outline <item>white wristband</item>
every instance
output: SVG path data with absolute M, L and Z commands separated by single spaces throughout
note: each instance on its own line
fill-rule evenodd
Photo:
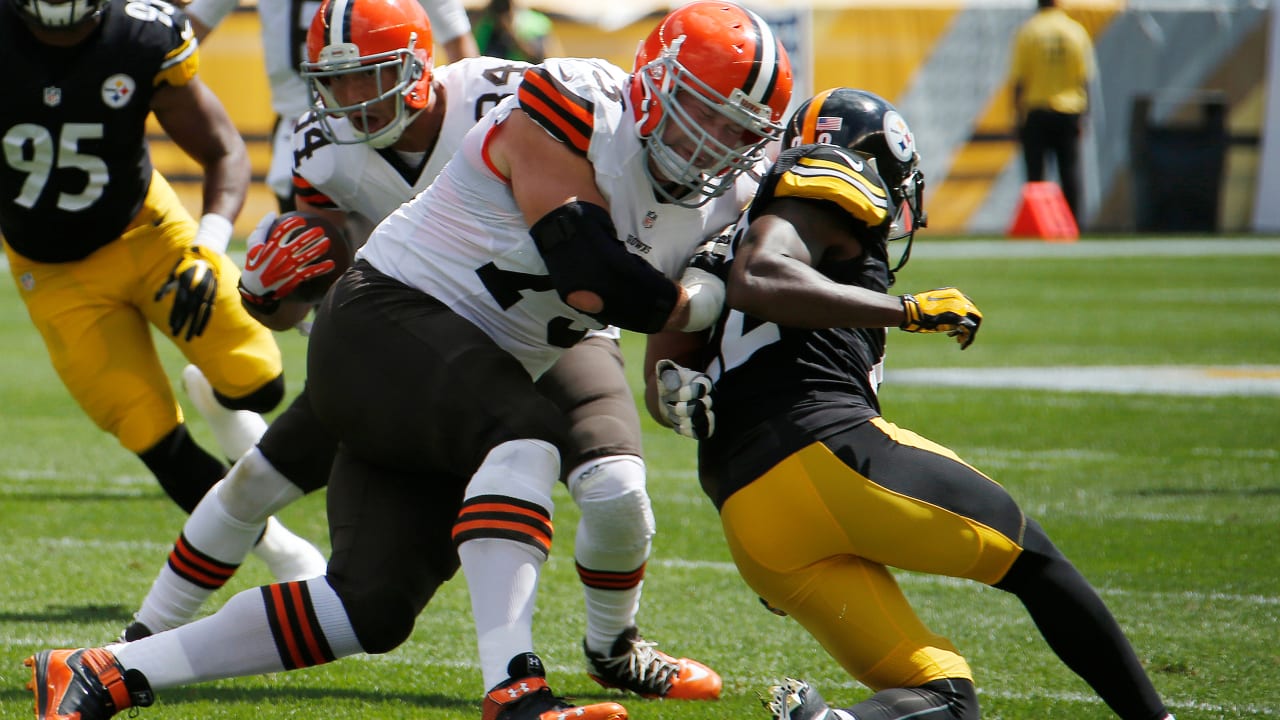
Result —
M 205 213 L 200 221 L 195 240 L 195 244 L 208 248 L 216 254 L 224 254 L 231 238 L 233 227 L 231 220 L 214 213 Z
M 689 267 L 682 275 L 680 284 L 684 287 L 689 297 L 689 319 L 682 330 L 686 332 L 696 332 L 706 329 L 715 323 L 722 311 L 726 294 L 724 282 L 713 274 L 699 268 Z

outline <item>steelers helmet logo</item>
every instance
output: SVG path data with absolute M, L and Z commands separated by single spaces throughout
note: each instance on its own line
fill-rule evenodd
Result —
M 891 110 L 884 114 L 884 131 L 887 145 L 896 158 L 904 162 L 910 161 L 915 155 L 914 137 L 905 121 L 897 111 Z
M 130 102 L 135 92 L 136 84 L 132 78 L 124 74 L 114 74 L 105 80 L 102 87 L 102 97 L 104 102 L 109 108 L 118 109 L 124 107 Z

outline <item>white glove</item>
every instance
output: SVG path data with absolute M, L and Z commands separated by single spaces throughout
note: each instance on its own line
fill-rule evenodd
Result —
M 700 440 L 710 438 L 715 428 L 715 419 L 710 394 L 712 387 L 711 379 L 703 373 L 683 367 L 667 359 L 657 361 L 656 367 L 659 383 L 659 409 L 663 418 L 680 435 Z

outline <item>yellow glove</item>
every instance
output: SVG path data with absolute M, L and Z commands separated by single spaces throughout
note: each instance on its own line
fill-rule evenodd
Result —
M 982 320 L 982 314 L 969 298 L 955 288 L 947 287 L 913 295 L 909 294 L 901 296 L 906 317 L 900 327 L 903 331 L 928 333 L 943 332 L 957 339 L 963 350 L 973 343 Z
M 186 327 L 185 340 L 189 341 L 203 333 L 211 317 L 218 289 L 218 279 L 215 260 L 212 251 L 198 244 L 185 248 L 182 256 L 175 264 L 164 284 L 155 294 L 154 299 L 157 303 L 172 291 L 174 298 L 169 320 L 170 332 L 177 338 Z

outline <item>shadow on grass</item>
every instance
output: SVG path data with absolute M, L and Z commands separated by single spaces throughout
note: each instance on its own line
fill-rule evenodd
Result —
M 54 492 L 23 489 L 18 490 L 10 489 L 0 491 L 0 496 L 8 501 L 61 503 L 68 502 L 78 503 L 89 502 L 140 502 L 153 503 L 165 496 L 157 488 L 154 492 L 151 488 L 122 488 L 116 491 L 104 490 L 89 490 L 70 492 L 64 491 Z
M 80 623 L 113 622 L 122 625 L 132 619 L 133 609 L 118 605 L 84 605 L 82 606 L 47 606 L 42 610 L 24 611 L 0 611 L 0 622 L 53 623 Z
M 1280 497 L 1280 486 L 1258 486 L 1260 487 L 1236 488 L 1163 488 L 1136 490 L 1130 493 L 1121 493 L 1141 497 L 1268 497 L 1275 496 Z

